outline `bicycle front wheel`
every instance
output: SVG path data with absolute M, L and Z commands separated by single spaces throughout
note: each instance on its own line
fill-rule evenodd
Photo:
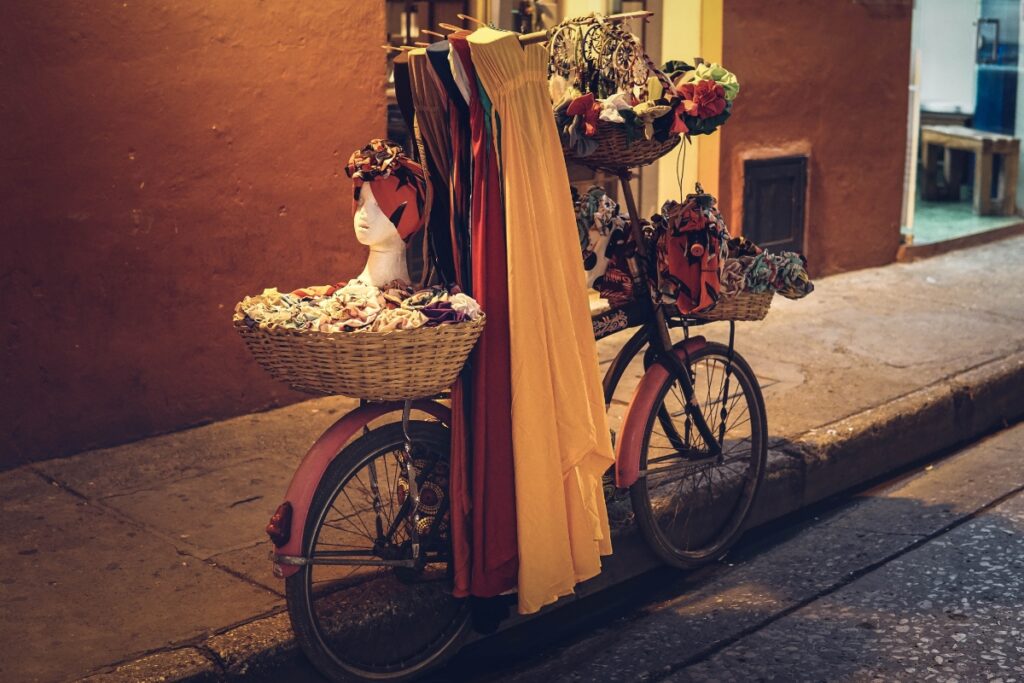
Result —
M 408 426 L 420 503 L 414 516 L 404 436 L 400 424 L 392 424 L 370 431 L 347 446 L 329 466 L 315 494 L 305 530 L 304 549 L 313 562 L 286 580 L 287 601 L 293 629 L 305 654 L 321 672 L 334 681 L 405 681 L 438 665 L 457 650 L 469 620 L 469 601 L 453 598 L 448 529 L 448 430 L 437 422 L 412 421 Z
M 631 499 L 638 526 L 653 551 L 665 562 L 678 568 L 692 568 L 719 559 L 739 537 L 764 475 L 767 456 L 767 426 L 763 397 L 758 383 L 746 360 L 719 343 L 710 343 L 690 356 L 688 368 L 694 388 L 694 400 L 710 429 L 723 446 L 721 454 L 712 456 L 687 413 L 683 393 L 674 376 L 665 379 L 647 421 L 640 462 L 640 477 L 631 488 Z

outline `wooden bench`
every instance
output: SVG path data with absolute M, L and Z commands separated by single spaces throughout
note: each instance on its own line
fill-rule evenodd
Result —
M 959 199 L 959 188 L 968 152 L 975 155 L 973 199 L 974 212 L 979 215 L 1012 215 L 1016 213 L 1016 194 L 1019 164 L 1019 139 L 1006 135 L 981 131 L 961 126 L 927 125 L 921 127 L 922 158 L 924 167 L 924 183 L 922 189 L 922 198 L 926 200 Z M 1002 162 L 998 185 L 998 196 L 994 201 L 991 195 L 995 156 L 1002 156 Z M 946 183 L 945 193 L 940 189 L 938 183 L 938 163 L 940 148 L 944 153 L 944 175 Z

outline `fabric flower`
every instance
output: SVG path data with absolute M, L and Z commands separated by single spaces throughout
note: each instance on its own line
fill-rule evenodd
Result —
M 423 326 L 427 323 L 427 319 L 423 314 L 416 310 L 397 308 L 383 310 L 370 327 L 365 329 L 374 332 L 389 332 L 397 330 L 404 330 L 415 329 Z
M 618 92 L 598 102 L 601 108 L 599 119 L 605 121 L 616 123 L 623 123 L 624 121 L 620 112 L 627 109 L 631 108 L 630 96 L 623 92 Z
M 405 299 L 402 303 L 402 308 L 417 310 L 422 308 L 432 303 L 448 296 L 447 292 L 439 291 L 437 289 L 429 288 L 417 292 Z
M 669 132 L 672 135 L 684 135 L 690 132 L 685 120 L 685 110 L 684 101 L 680 100 L 674 107 L 672 112 L 673 122 Z
M 417 328 L 429 323 L 456 322 L 479 318 L 482 314 L 479 304 L 473 299 L 454 288 L 435 287 L 414 293 L 407 283 L 396 281 L 387 284 L 384 291 L 372 285 L 354 279 L 343 285 L 307 287 L 286 295 L 271 287 L 258 296 L 244 298 L 236 307 L 236 315 L 252 326 L 333 333 L 382 332 Z M 427 307 L 431 312 L 420 312 Z
M 449 302 L 454 310 L 463 314 L 470 320 L 478 320 L 482 314 L 482 310 L 478 302 L 470 296 L 460 292 L 449 296 Z
M 638 119 L 644 127 L 644 135 L 647 140 L 653 139 L 654 133 L 654 120 L 672 111 L 672 108 L 666 105 L 659 105 L 649 101 L 638 104 L 632 109 Z
M 591 137 L 595 135 L 597 131 L 597 124 L 601 110 L 601 106 L 595 102 L 594 94 L 588 93 L 577 98 L 570 103 L 566 111 L 567 114 L 572 117 L 581 117 L 577 123 L 577 126 L 581 124 L 585 135 Z
M 467 319 L 467 315 L 463 312 L 455 310 L 450 301 L 435 301 L 420 309 L 420 311 L 427 319 L 426 326 L 435 326 L 444 323 L 453 323 L 462 322 Z
M 724 93 L 724 97 L 726 101 L 733 101 L 738 94 L 740 86 L 735 75 L 730 72 L 717 63 L 700 63 L 696 68 L 694 72 L 695 80 L 710 80 L 715 82 L 722 86 Z
M 699 80 L 701 81 L 683 83 L 678 92 L 683 101 L 683 107 L 686 114 L 702 119 L 706 119 L 721 115 L 726 109 L 726 100 L 724 94 L 724 88 L 716 82 L 709 80 Z
M 647 86 L 648 100 L 653 101 L 658 101 L 664 94 L 664 86 L 659 78 L 655 76 L 648 77 Z

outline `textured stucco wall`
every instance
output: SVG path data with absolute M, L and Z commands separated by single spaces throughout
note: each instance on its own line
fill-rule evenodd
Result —
M 807 152 L 810 156 L 805 250 L 817 275 L 883 264 L 893 261 L 898 246 L 906 134 L 912 6 L 910 0 L 729 0 L 724 4 L 723 63 L 738 75 L 742 88 L 736 112 L 722 130 L 720 179 L 723 211 L 731 226 L 742 226 L 743 160 Z
M 241 296 L 271 285 L 290 287 L 354 276 L 365 258 L 351 233 L 350 196 L 342 165 L 351 151 L 384 132 L 384 2 L 274 0 L 270 2 L 94 1 L 35 0 L 0 7 L 0 189 L 4 248 L 0 252 L 4 358 L 0 375 L 0 467 L 125 440 L 284 403 L 301 397 L 271 381 L 251 360 L 230 324 L 232 306 Z

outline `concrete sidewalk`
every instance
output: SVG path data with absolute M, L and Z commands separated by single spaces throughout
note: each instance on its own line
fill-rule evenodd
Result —
M 296 655 L 283 609 L 282 584 L 271 576 L 263 525 L 278 503 L 295 465 L 316 436 L 355 403 L 344 398 L 326 398 L 113 448 L 40 463 L 0 473 L 0 497 L 6 530 L 0 545 L 9 560 L 0 573 L 0 680 L 61 681 L 97 674 L 90 680 L 215 680 L 231 678 Z M 1016 238 L 931 259 L 831 277 L 818 282 L 814 295 L 797 303 L 778 298 L 767 321 L 739 325 L 737 348 L 749 360 L 765 388 L 772 449 L 768 478 L 755 513 L 757 522 L 767 521 L 961 443 L 1024 415 L 1024 289 L 1018 279 L 1024 238 Z M 655 566 L 632 527 L 617 530 L 615 551 L 602 575 L 581 588 L 590 593 Z M 618 423 L 640 368 L 633 369 L 612 406 L 613 425 Z M 601 361 L 608 363 L 623 334 L 601 342 Z M 702 328 L 710 338 L 724 339 L 725 325 Z

